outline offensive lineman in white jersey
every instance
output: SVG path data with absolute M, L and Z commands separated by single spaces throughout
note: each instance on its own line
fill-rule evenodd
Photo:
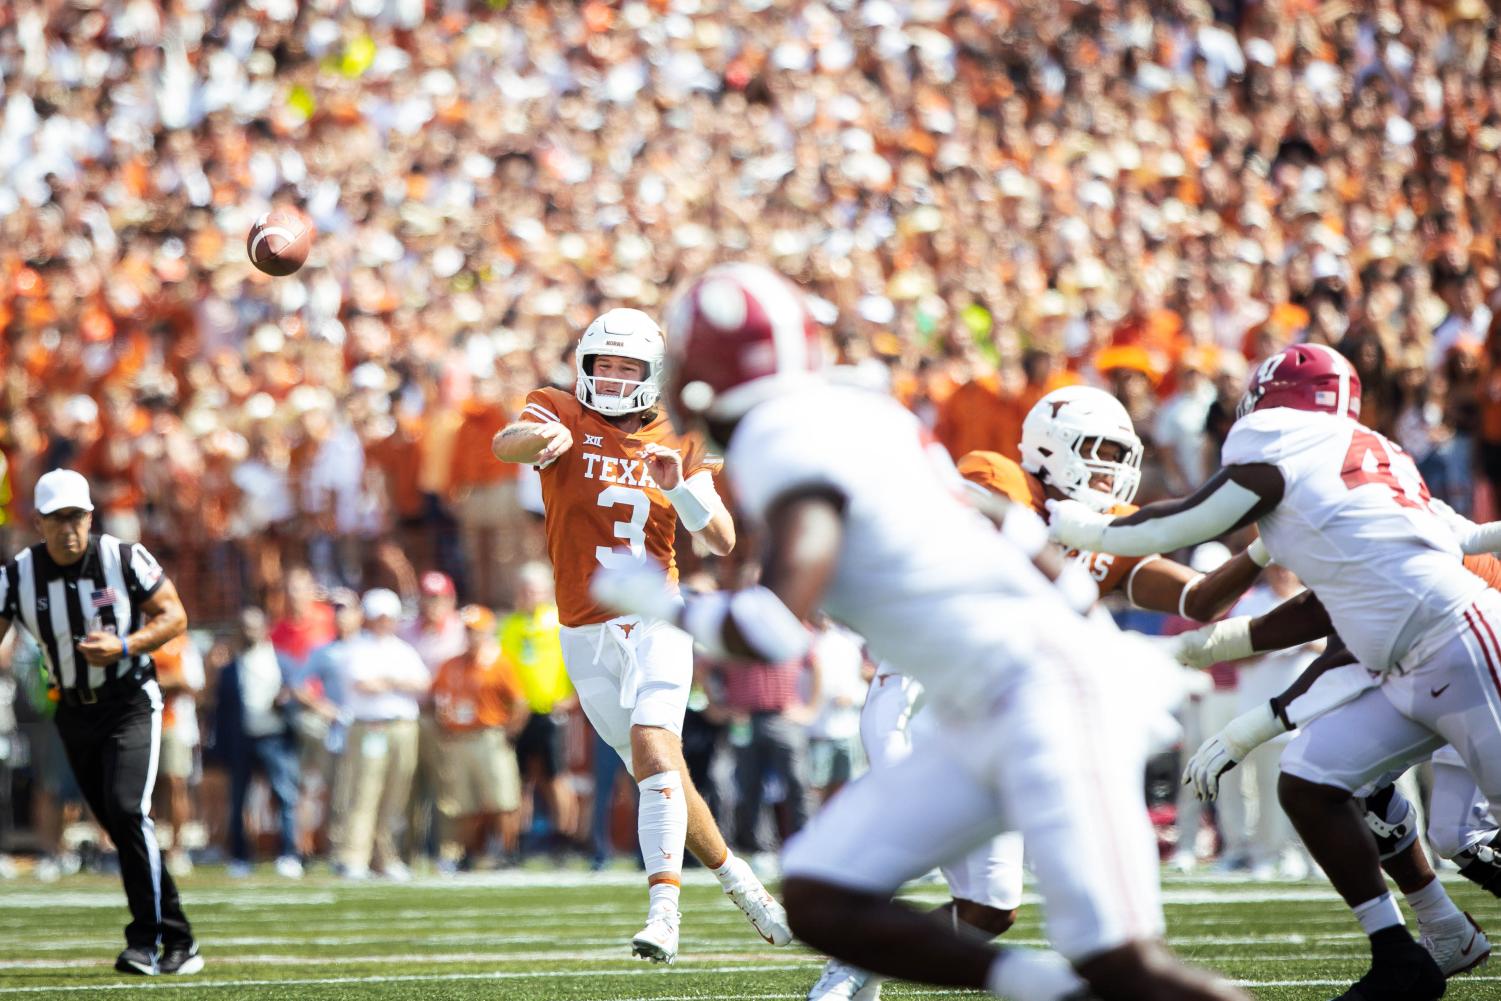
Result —
M 1119 636 L 1079 617 L 1028 559 L 1046 550 L 1035 515 L 1008 507 L 1000 534 L 968 501 L 948 456 L 924 438 L 916 418 L 884 395 L 840 384 L 822 373 L 817 337 L 797 289 L 763 267 L 732 265 L 713 269 L 683 292 L 668 313 L 670 408 L 680 417 L 705 423 L 715 440 L 728 443 L 727 463 L 742 510 L 766 529 L 767 551 L 760 585 L 737 592 L 688 596 L 678 620 L 712 654 L 781 663 L 805 650 L 810 636 L 801 622 L 820 607 L 864 636 L 873 654 L 921 680 L 944 735 L 886 772 L 874 774 L 844 789 L 786 849 L 784 895 L 794 932 L 818 949 L 877 973 L 941 985 L 982 989 L 1022 1001 L 1099 998 L 1105 1001 L 1232 1001 L 1246 996 L 1215 978 L 1181 966 L 1163 944 L 1155 843 L 1139 788 L 1146 741 L 1137 695 L 1120 673 L 1135 665 Z M 1020 830 L 1032 849 L 1051 939 L 1063 956 L 977 943 L 890 899 L 897 886 L 1006 829 Z M 596 575 L 596 594 L 615 608 L 673 615 L 661 578 L 609 568 Z M 1108 643 L 1126 655 L 1107 667 L 1102 651 Z M 1103 865 L 1080 868 L 1080 857 L 1099 858 Z
M 1258 367 L 1221 454 L 1225 466 L 1191 497 L 1157 504 L 1114 520 L 1068 500 L 1055 505 L 1049 530 L 1066 545 L 1126 555 L 1180 549 L 1256 520 L 1271 557 L 1301 578 L 1362 665 L 1382 676 L 1381 683 L 1310 723 L 1283 755 L 1278 797 L 1305 843 L 1371 938 L 1372 968 L 1341 997 L 1354 1001 L 1428 1001 L 1444 994 L 1444 977 L 1431 955 L 1412 939 L 1381 875 L 1377 850 L 1353 794 L 1377 777 L 1422 759 L 1446 742 L 1454 744 L 1488 797 L 1501 795 L 1501 649 L 1495 637 L 1501 622 L 1501 598 L 1460 563 L 1472 544 L 1495 544 L 1493 526 L 1460 528 L 1457 542 L 1453 513 L 1433 504 L 1410 459 L 1386 439 L 1358 424 L 1360 381 L 1345 358 L 1325 346 L 1291 346 Z

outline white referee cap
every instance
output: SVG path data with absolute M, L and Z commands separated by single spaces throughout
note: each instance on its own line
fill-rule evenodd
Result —
M 84 476 L 73 470 L 57 469 L 44 474 L 36 483 L 34 497 L 34 508 L 37 514 L 44 516 L 65 509 L 73 508 L 89 511 L 93 510 L 88 483 Z

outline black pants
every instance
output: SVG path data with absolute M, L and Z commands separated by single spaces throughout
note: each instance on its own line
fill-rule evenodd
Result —
M 191 943 L 192 933 L 170 874 L 163 867 L 149 811 L 160 751 L 161 699 L 155 681 L 146 686 L 91 705 L 60 704 L 55 718 L 68 758 L 84 798 L 117 847 L 123 882 L 132 919 L 124 931 L 128 946 L 152 950 Z
M 810 789 L 808 779 L 808 741 L 805 726 L 794 722 L 779 712 L 757 712 L 750 715 L 750 741 L 735 750 L 735 774 L 738 796 L 735 812 L 735 836 L 739 850 L 752 853 L 769 850 L 760 833 L 760 818 L 764 802 L 765 783 L 769 774 L 776 773 L 784 785 L 787 816 L 787 836 L 797 833 L 805 824 L 810 812 Z

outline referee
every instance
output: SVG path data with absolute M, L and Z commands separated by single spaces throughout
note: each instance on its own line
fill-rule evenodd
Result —
M 149 808 L 158 765 L 163 705 L 150 652 L 186 630 L 186 615 L 175 588 L 146 548 L 105 535 L 91 536 L 92 506 L 87 480 L 76 471 L 54 470 L 39 478 L 35 490 L 36 523 L 43 538 L 0 567 L 0 640 L 18 619 L 42 649 L 58 706 L 55 719 L 70 763 L 86 801 L 117 847 L 122 877 L 132 919 L 125 929 L 126 947 L 114 963 L 118 971 L 142 975 L 195 973 L 204 968 L 172 878 L 162 865 Z

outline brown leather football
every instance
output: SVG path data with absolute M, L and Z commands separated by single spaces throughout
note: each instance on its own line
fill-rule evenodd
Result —
M 310 249 L 314 228 L 307 216 L 295 209 L 276 209 L 262 216 L 253 224 L 247 237 L 247 251 L 253 265 L 267 275 L 286 276 L 296 272 L 305 262 Z

